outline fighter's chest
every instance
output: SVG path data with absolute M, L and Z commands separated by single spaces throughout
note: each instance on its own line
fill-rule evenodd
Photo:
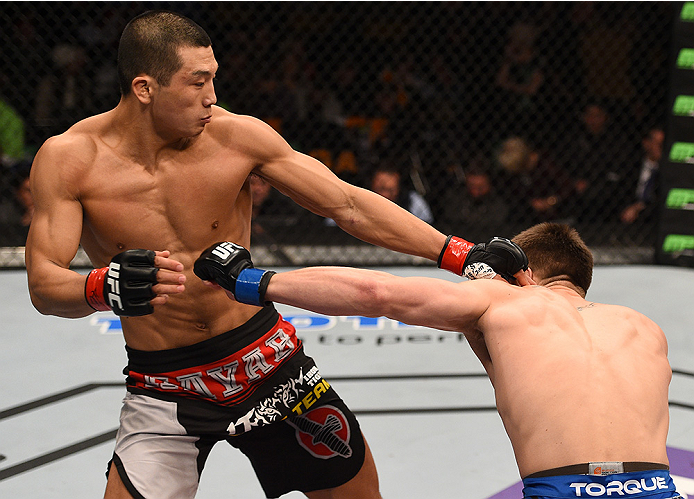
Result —
M 243 205 L 247 196 L 247 189 L 244 185 L 251 167 L 238 158 L 226 158 L 209 156 L 193 162 L 188 155 L 184 160 L 162 160 L 151 168 L 119 158 L 111 158 L 95 168 L 83 182 L 80 199 L 84 209 L 85 221 L 95 232 L 124 240 L 143 240 L 155 233 L 177 235 L 182 239 L 197 238 L 228 219 L 239 202 Z

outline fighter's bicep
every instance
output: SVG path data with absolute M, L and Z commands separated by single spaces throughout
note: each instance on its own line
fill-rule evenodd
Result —
M 36 206 L 28 236 L 26 250 L 28 259 L 44 259 L 63 267 L 67 268 L 77 252 L 79 245 L 82 227 L 82 207 L 78 201 L 64 199 L 54 199 L 50 205 L 50 210 L 45 207 Z
M 484 287 L 472 285 L 474 281 L 458 283 L 429 278 L 414 278 L 407 281 L 407 286 L 398 290 L 399 300 L 396 296 L 392 302 L 398 304 L 399 309 L 398 314 L 410 319 L 410 323 L 444 330 L 466 332 L 474 329 L 478 321 L 488 308 L 489 304 L 488 294 L 482 290 L 475 292 L 475 288 Z
M 270 184 L 302 206 L 324 216 L 330 216 L 334 210 L 349 206 L 350 192 L 353 187 L 339 179 L 334 173 L 318 160 L 310 156 L 297 151 L 292 150 L 283 156 L 258 167 L 258 173 L 266 179 Z
M 34 206 L 34 212 L 27 242 L 27 252 L 35 256 L 42 256 L 66 268 L 78 250 L 82 226 L 83 211 L 76 192 L 76 182 L 64 171 L 68 169 L 71 155 L 61 154 L 60 147 L 44 147 L 38 154 L 32 166 L 31 179 L 31 189 Z

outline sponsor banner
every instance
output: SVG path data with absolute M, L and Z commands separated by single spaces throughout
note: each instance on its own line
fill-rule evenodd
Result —
M 683 2 L 674 17 L 670 75 L 669 102 L 671 103 L 666 124 L 665 156 L 660 167 L 661 171 L 661 191 L 659 195 L 659 225 L 656 246 L 656 262 L 663 264 L 694 266 L 694 256 L 688 239 L 694 236 L 694 225 L 689 217 L 678 215 L 692 209 L 692 199 L 691 195 L 694 164 L 694 141 L 691 136 L 692 127 L 688 123 L 690 117 L 694 117 L 694 2 Z
M 685 210 L 694 211 L 694 189 L 676 188 L 671 188 L 667 194 L 666 201 L 666 206 L 668 209 Z
M 467 342 L 462 333 L 444 332 L 421 327 L 408 325 L 394 320 L 382 317 L 377 318 L 357 316 L 347 316 L 334 317 L 308 313 L 283 315 L 283 319 L 292 324 L 296 330 L 296 334 L 305 345 L 340 346 L 372 345 L 378 347 L 386 347 L 396 345 L 457 344 Z M 90 324 L 99 329 L 100 334 L 122 334 L 120 318 L 110 313 L 98 313 L 90 317 Z

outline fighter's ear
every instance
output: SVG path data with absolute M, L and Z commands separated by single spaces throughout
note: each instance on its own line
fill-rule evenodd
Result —
M 142 74 L 144 75 L 139 75 L 133 79 L 131 86 L 133 93 L 141 103 L 148 104 L 151 102 L 152 94 L 152 89 L 156 83 L 152 77 Z
M 524 272 L 527 278 L 527 282 L 519 283 L 519 285 L 523 286 L 532 285 L 536 285 L 537 283 L 535 282 L 532 269 L 529 266 Z

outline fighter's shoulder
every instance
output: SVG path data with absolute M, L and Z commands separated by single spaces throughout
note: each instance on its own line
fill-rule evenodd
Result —
M 504 280 L 496 279 L 476 279 L 463 282 L 466 286 L 478 293 L 484 293 L 495 300 L 510 299 L 519 299 L 528 298 L 534 294 L 527 292 L 532 288 L 537 288 L 540 286 L 530 286 L 522 287 L 510 284 Z
M 51 137 L 41 146 L 41 150 L 46 150 L 58 154 L 65 154 L 86 159 L 96 154 L 99 137 L 108 125 L 107 113 L 89 117 L 77 122 L 60 135 L 55 135 Z
M 236 114 L 228 111 L 218 106 L 213 106 L 212 111 L 212 119 L 211 126 L 208 125 L 209 129 L 215 133 L 232 133 L 237 137 L 243 134 L 253 134 L 265 131 L 268 129 L 273 130 L 268 124 L 257 118 L 249 115 Z
M 619 316 L 624 320 L 629 320 L 647 329 L 657 333 L 662 333 L 662 331 L 656 322 L 643 313 L 629 307 L 620 305 L 603 305 L 603 307 L 610 307 L 610 311 Z
M 643 313 L 626 306 L 600 304 L 601 308 L 605 309 L 605 313 L 609 314 L 611 318 L 620 324 L 631 326 L 626 330 L 631 332 L 629 338 L 634 334 L 641 338 L 647 338 L 667 351 L 667 339 L 665 333 L 657 323 L 649 317 Z
M 87 164 L 94 158 L 97 152 L 97 142 L 96 135 L 93 124 L 89 124 L 86 119 L 74 125 L 62 134 L 51 137 L 44 142 L 37 155 L 37 161 L 45 160 L 58 161 L 62 164 Z
M 541 314 L 549 308 L 557 307 L 562 308 L 566 307 L 565 300 L 559 299 L 552 291 L 541 285 L 532 285 L 524 286 L 512 285 L 500 280 L 490 280 L 489 287 L 494 306 L 500 309 L 505 309 L 509 306 L 519 310 L 523 310 L 529 314 Z
M 235 114 L 215 105 L 213 109 L 212 122 L 214 126 L 210 127 L 210 133 L 214 136 L 235 147 L 245 150 L 250 153 L 259 152 L 271 153 L 276 148 L 284 148 L 289 146 L 274 128 L 265 122 L 255 117 L 248 115 Z

